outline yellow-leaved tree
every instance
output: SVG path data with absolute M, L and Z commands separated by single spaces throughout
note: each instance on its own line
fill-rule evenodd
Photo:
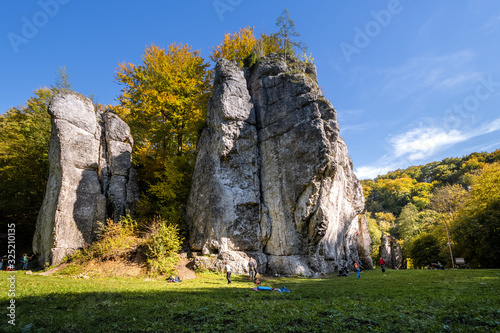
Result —
M 124 86 L 122 93 L 118 98 L 121 104 L 127 111 L 121 111 L 130 127 L 135 141 L 133 155 L 138 171 L 142 193 L 138 208 L 139 216 L 146 217 L 160 214 L 165 219 L 174 223 L 181 223 L 181 213 L 189 193 L 191 180 L 195 159 L 195 148 L 199 132 L 205 122 L 207 105 L 212 77 L 209 67 L 198 51 L 192 51 L 190 45 L 172 44 L 166 50 L 154 45 L 146 48 L 140 65 L 120 63 L 115 76 L 116 80 Z
M 211 60 L 215 62 L 221 58 L 224 58 L 228 60 L 234 60 L 238 63 L 242 64 L 244 59 L 252 52 L 255 45 L 256 41 L 255 37 L 253 33 L 254 28 L 247 27 L 241 29 L 237 32 L 232 33 L 226 33 L 223 41 L 220 45 L 215 48 L 210 56 Z

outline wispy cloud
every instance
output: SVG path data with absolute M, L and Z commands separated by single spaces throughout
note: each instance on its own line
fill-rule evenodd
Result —
M 352 124 L 348 123 L 347 125 L 341 125 L 340 128 L 340 133 L 343 135 L 348 132 L 357 132 L 364 131 L 366 130 L 377 126 L 377 124 L 373 123 L 360 123 L 362 124 L 356 123 Z
M 498 29 L 500 25 L 500 14 L 497 15 L 492 17 L 480 27 L 479 27 L 478 31 L 484 32 L 484 33 L 488 34 L 492 33 Z
M 364 166 L 357 168 L 355 172 L 356 176 L 360 179 L 372 179 L 379 175 L 382 175 L 388 173 L 389 171 L 397 169 L 397 165 L 392 165 L 378 166 Z
M 419 160 L 433 156 L 437 152 L 449 146 L 466 141 L 475 137 L 494 132 L 500 130 L 500 118 L 483 124 L 467 132 L 463 132 L 455 129 L 447 131 L 441 128 L 433 127 L 427 128 L 423 127 L 410 130 L 391 139 L 390 141 L 394 150 L 394 157 L 406 156 L 409 161 Z
M 400 66 L 383 70 L 380 74 L 385 74 L 385 80 L 386 84 L 382 87 L 383 94 L 398 92 L 396 96 L 399 99 L 407 98 L 408 96 L 415 95 L 417 91 L 425 90 L 444 89 L 455 89 L 464 83 L 476 80 L 480 77 L 480 73 L 473 71 L 468 71 L 464 68 L 475 57 L 475 53 L 470 50 L 464 50 L 453 54 L 438 56 L 423 56 L 410 58 Z
M 449 131 L 436 127 L 418 127 L 389 139 L 391 153 L 384 156 L 375 163 L 371 165 L 362 166 L 356 169 L 355 173 L 360 179 L 372 178 L 396 169 L 406 167 L 419 160 L 429 159 L 441 150 L 459 143 L 465 142 L 473 138 L 500 130 L 500 117 L 491 121 L 484 123 L 472 130 L 465 132 L 454 129 Z
M 447 146 L 455 144 L 467 140 L 467 136 L 457 130 L 452 130 L 447 132 L 438 128 L 418 128 L 399 135 L 391 140 L 392 145 L 395 157 L 407 155 L 408 160 L 413 161 L 423 159 L 432 156 L 437 151 Z

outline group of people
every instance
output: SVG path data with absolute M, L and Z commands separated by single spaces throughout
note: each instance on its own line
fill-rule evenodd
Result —
M 23 256 L 22 256 L 20 261 L 22 265 L 22 270 L 27 270 L 29 261 L 30 260 L 34 257 L 32 256 L 28 256 L 27 253 L 23 253 Z M 2 270 L 5 263 L 6 264 L 8 261 L 8 257 L 9 256 L 5 255 L 1 257 L 0 258 L 0 270 Z
M 250 280 L 252 280 L 257 284 L 261 283 L 257 278 L 257 264 L 254 258 L 250 258 L 248 263 L 249 275 Z M 359 258 L 358 260 L 353 262 L 354 269 L 357 274 L 357 279 L 359 279 L 363 268 L 362 262 Z M 232 284 L 231 277 L 231 268 L 228 262 L 226 260 L 224 269 L 225 271 L 228 284 Z M 339 276 L 349 276 L 347 268 L 341 268 L 339 271 Z M 379 264 L 383 273 L 385 273 L 385 263 L 384 259 L 380 258 Z
M 356 271 L 358 280 L 361 277 L 360 272 L 361 274 L 363 268 L 362 263 L 362 262 L 359 258 L 358 260 L 353 262 L 354 271 Z M 339 277 L 349 276 L 348 272 L 348 268 L 342 267 L 339 271 Z M 385 262 L 381 257 L 379 261 L 379 265 L 381 268 L 383 273 L 385 273 Z
M 254 258 L 250 258 L 248 265 L 249 273 L 250 280 L 253 280 L 255 284 L 260 284 L 260 281 L 258 281 L 257 276 L 257 264 Z M 226 277 L 229 285 L 232 283 L 231 278 L 231 268 L 228 261 L 225 262 L 225 267 L 224 269 L 226 273 Z

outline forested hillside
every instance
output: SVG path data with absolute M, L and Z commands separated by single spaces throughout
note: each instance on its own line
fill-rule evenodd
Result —
M 440 261 L 452 267 L 450 249 L 454 257 L 465 257 L 470 266 L 483 267 L 498 267 L 500 260 L 500 248 L 498 240 L 500 233 L 500 149 L 490 153 L 473 153 L 461 158 L 447 158 L 441 161 L 390 172 L 373 180 L 362 180 L 366 202 L 366 209 L 371 235 L 373 240 L 372 255 L 374 259 L 378 257 L 378 248 L 382 233 L 389 234 L 399 240 L 405 257 L 409 259 L 409 266 L 421 267 L 430 263 Z M 449 247 L 447 232 L 449 236 Z

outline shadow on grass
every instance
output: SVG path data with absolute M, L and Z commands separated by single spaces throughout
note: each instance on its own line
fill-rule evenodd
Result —
M 366 272 L 359 281 L 352 277 L 320 280 L 300 279 L 266 279 L 265 284 L 274 287 L 286 286 L 292 293 L 281 293 L 273 291 L 252 291 L 254 286 L 250 281 L 236 276 L 233 284 L 228 285 L 223 277 L 214 275 L 177 284 L 161 281 L 147 282 L 136 279 L 77 279 L 50 277 L 20 276 L 18 280 L 19 291 L 16 300 L 16 311 L 17 329 L 31 325 L 31 332 L 272 332 L 401 331 L 435 332 L 442 331 L 491 331 L 499 328 L 498 309 L 500 304 L 498 292 L 499 271 L 493 271 L 488 275 L 483 272 L 465 275 L 451 273 L 415 272 L 393 272 L 383 275 L 378 272 Z

